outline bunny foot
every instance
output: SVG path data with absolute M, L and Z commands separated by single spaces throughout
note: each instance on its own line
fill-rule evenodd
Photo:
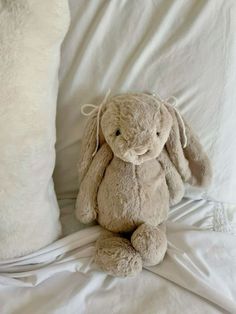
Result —
M 134 276 L 139 273 L 142 269 L 142 259 L 140 255 L 131 245 L 130 241 L 117 235 L 107 233 L 108 236 L 102 237 L 97 241 L 96 246 L 95 262 L 102 270 L 111 275 L 121 277 Z
M 152 226 L 148 224 L 142 224 L 136 229 L 132 235 L 131 242 L 136 251 L 140 253 L 143 261 L 143 265 L 148 266 L 152 266 L 160 263 L 163 259 L 165 255 L 167 248 L 167 241 L 165 232 L 162 231 L 160 227 Z

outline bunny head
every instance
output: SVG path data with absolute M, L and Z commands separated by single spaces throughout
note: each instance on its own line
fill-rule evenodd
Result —
M 166 107 L 160 103 L 153 97 L 143 94 L 127 94 L 125 95 L 113 97 L 106 105 L 101 116 L 101 131 L 104 137 L 104 139 L 109 145 L 115 156 L 116 156 L 124 161 L 138 165 L 144 162 L 158 157 L 162 150 L 169 136 L 172 124 L 172 118 Z
M 204 152 L 198 139 L 190 128 L 177 111 L 170 105 L 150 95 L 141 93 L 129 93 L 115 96 L 114 96 L 104 102 L 98 111 L 94 112 L 90 117 L 86 126 L 84 138 L 82 142 L 81 152 L 81 156 L 79 164 L 79 174 L 81 181 L 87 171 L 96 151 L 105 142 L 109 145 L 114 155 L 124 161 L 138 165 L 158 157 L 164 149 L 167 151 L 169 158 L 174 165 L 181 176 L 184 182 L 188 182 L 193 185 L 203 186 L 209 184 L 211 177 L 211 167 L 208 158 Z M 186 138 L 188 143 L 184 143 Z

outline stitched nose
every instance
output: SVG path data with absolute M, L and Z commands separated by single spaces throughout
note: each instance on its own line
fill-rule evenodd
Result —
M 144 155 L 148 150 L 147 148 L 138 148 L 134 149 L 135 153 L 140 156 L 140 155 Z

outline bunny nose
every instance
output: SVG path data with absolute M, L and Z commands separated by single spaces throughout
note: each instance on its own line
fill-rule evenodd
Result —
M 148 150 L 147 148 L 138 148 L 134 149 L 135 153 L 140 156 L 140 155 L 144 155 Z

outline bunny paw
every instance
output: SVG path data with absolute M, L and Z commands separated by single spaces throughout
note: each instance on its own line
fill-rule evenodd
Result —
M 97 242 L 96 247 L 95 262 L 102 270 L 111 275 L 121 277 L 134 276 L 138 274 L 142 269 L 142 259 L 139 253 L 132 247 L 131 243 L 126 239 L 118 236 L 110 236 L 110 234 L 108 238 L 100 238 Z
M 141 256 L 143 260 L 143 264 L 146 266 L 152 266 L 160 263 L 163 259 L 165 255 L 167 248 L 167 241 L 165 233 L 158 227 L 153 226 L 146 224 L 142 224 L 133 233 L 131 238 L 131 242 L 133 246 Z

